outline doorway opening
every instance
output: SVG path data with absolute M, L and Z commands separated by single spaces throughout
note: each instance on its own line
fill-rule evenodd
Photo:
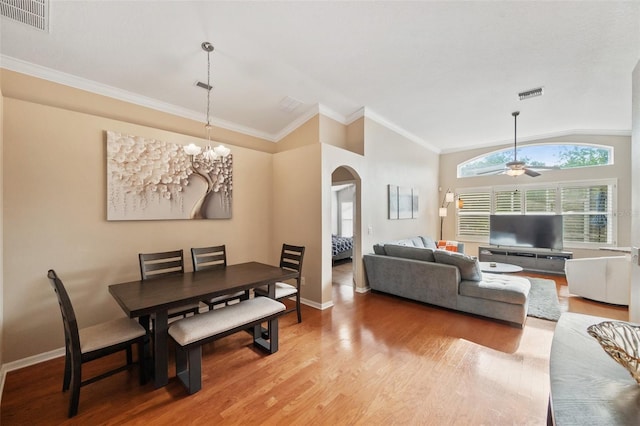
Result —
M 338 167 L 332 174 L 331 232 L 332 242 L 332 284 L 347 287 L 352 292 L 356 285 L 354 278 L 355 256 L 359 235 L 358 228 L 360 223 L 358 214 L 357 189 L 358 181 L 351 171 L 345 167 Z

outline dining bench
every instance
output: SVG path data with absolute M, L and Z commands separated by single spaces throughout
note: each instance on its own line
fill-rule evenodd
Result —
M 201 390 L 201 377 L 202 345 L 237 332 L 252 329 L 254 345 L 270 354 L 277 352 L 278 348 L 278 317 L 285 312 L 286 306 L 282 303 L 267 297 L 255 297 L 239 303 L 178 320 L 170 325 L 168 333 L 176 344 L 176 374 L 181 383 L 187 388 L 189 395 Z M 261 324 L 268 321 L 268 338 L 263 337 Z

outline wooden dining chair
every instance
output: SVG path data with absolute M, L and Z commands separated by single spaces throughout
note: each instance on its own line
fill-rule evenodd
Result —
M 140 385 L 146 384 L 144 348 L 146 337 L 146 330 L 132 318 L 121 318 L 80 329 L 78 325 L 72 304 L 64 285 L 54 270 L 49 270 L 47 275 L 56 294 L 60 306 L 64 328 L 65 340 L 65 363 L 62 389 L 64 393 L 71 388 L 71 395 L 68 414 L 70 418 L 76 415 L 78 411 L 80 390 L 81 387 L 130 368 L 133 364 L 132 345 L 137 344 L 138 361 L 140 372 Z M 82 381 L 82 364 L 121 351 L 126 351 L 126 364 L 86 380 Z
M 194 272 L 215 269 L 222 269 L 227 266 L 226 249 L 225 245 L 206 247 L 196 248 L 191 248 L 192 263 Z M 209 310 L 213 310 L 215 305 L 229 304 L 227 302 L 245 300 L 249 298 L 249 290 L 241 291 L 231 294 L 218 296 L 210 299 L 201 301 L 209 306 Z
M 288 309 L 285 313 L 297 311 L 298 323 L 302 322 L 301 321 L 300 294 L 300 289 L 302 278 L 301 272 L 302 268 L 305 249 L 305 246 L 298 246 L 283 244 L 281 254 L 280 263 L 279 267 L 298 272 L 297 277 L 295 279 L 295 285 L 277 281 L 275 289 L 275 299 L 280 300 L 295 295 L 296 299 L 296 303 L 295 308 Z M 268 286 L 264 286 L 254 289 L 256 295 L 268 296 Z
M 141 278 L 144 281 L 151 280 L 155 278 L 164 277 L 169 275 L 184 274 L 184 258 L 183 249 L 174 251 L 151 253 L 139 253 L 139 262 Z M 187 305 L 169 309 L 168 314 L 169 319 L 180 316 L 185 317 L 190 313 L 199 314 L 199 303 L 192 303 Z

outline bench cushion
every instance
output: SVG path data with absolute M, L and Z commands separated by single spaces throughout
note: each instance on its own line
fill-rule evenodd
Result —
M 168 330 L 169 335 L 180 345 L 184 346 L 243 325 L 278 313 L 285 310 L 286 306 L 280 302 L 266 297 L 255 297 L 255 298 L 240 302 L 240 303 L 186 318 L 182 319 L 171 324 Z
M 461 295 L 471 297 L 498 301 L 513 304 L 517 304 L 522 305 L 526 303 L 530 288 L 530 283 L 528 279 L 519 276 L 484 273 L 482 281 L 461 281 L 459 289 Z

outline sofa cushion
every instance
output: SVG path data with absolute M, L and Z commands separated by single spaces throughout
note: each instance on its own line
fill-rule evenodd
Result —
M 424 247 L 435 250 L 437 247 L 435 242 L 432 238 L 423 236 L 421 237 L 423 241 Z
M 482 281 L 482 272 L 481 274 L 479 263 L 477 259 L 470 256 L 459 253 L 438 249 L 433 252 L 436 262 L 456 266 L 460 271 L 461 280 Z
M 374 253 L 378 255 L 386 255 L 385 249 L 383 244 L 374 244 L 373 249 L 374 249 Z
M 389 256 L 418 260 L 430 262 L 434 262 L 435 260 L 433 250 L 425 248 L 404 246 L 397 245 L 391 244 L 386 244 L 384 247 L 385 253 Z
M 511 304 L 525 304 L 527 300 L 530 288 L 530 281 L 524 277 L 501 274 L 484 273 L 482 281 L 462 281 L 459 286 L 459 291 L 460 295 L 498 301 Z

